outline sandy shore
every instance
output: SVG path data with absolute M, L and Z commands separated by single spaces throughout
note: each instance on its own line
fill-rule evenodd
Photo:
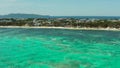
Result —
M 69 27 L 52 27 L 42 26 L 38 27 L 40 26 L 36 27 L 38 26 L 0 26 L 0 28 L 49 28 L 62 29 L 66 29 L 79 30 L 109 30 L 116 31 L 120 31 L 120 28 L 116 29 L 118 28 L 89 28 L 85 27 L 81 28 Z

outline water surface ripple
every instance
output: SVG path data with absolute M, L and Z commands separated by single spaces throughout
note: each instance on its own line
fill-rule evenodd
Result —
M 12 28 L 0 28 L 0 68 L 120 68 L 120 32 L 118 31 L 109 31 L 85 30 L 75 30 L 55 29 L 38 29 Z

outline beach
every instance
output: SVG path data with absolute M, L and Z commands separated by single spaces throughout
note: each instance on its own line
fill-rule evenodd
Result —
M 74 27 L 58 27 L 52 26 L 54 27 L 44 26 L 0 26 L 0 28 L 48 28 L 52 29 L 50 28 L 57 29 L 66 29 L 79 30 L 105 30 L 116 31 L 120 31 L 120 28 L 109 28 L 111 27 L 104 28 L 100 27 L 96 28 L 86 27 L 78 27 L 80 28 Z

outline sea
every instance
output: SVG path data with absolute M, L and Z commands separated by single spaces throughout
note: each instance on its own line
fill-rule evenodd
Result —
M 0 28 L 0 68 L 120 68 L 120 31 L 113 31 L 95 30 L 75 30 L 69 29 L 45 28 Z
M 50 16 L 45 18 L 68 18 L 81 19 L 120 19 L 120 16 Z

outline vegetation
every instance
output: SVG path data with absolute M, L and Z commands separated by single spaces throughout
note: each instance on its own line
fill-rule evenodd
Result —
M 97 27 L 108 28 L 106 27 L 115 28 L 120 28 L 120 19 L 82 19 L 68 18 L 39 18 L 35 19 L 33 18 L 21 19 L 17 18 L 19 19 L 15 18 L 3 18 L 1 19 L 0 20 L 0 26 L 48 26 L 63 27 L 79 27 L 77 28 L 84 27 L 92 27 L 99 28 Z

